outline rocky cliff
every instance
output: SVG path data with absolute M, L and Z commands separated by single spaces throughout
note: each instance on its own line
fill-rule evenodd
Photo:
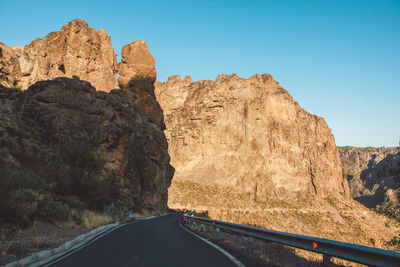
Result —
M 374 208 L 385 201 L 392 202 L 397 202 L 394 191 L 398 186 L 400 175 L 400 158 L 399 149 L 396 147 L 384 147 L 378 148 L 368 147 L 364 148 L 352 147 L 339 147 L 339 150 L 345 174 L 349 182 L 352 195 L 357 200 L 369 208 Z
M 0 143 L 2 164 L 7 165 L 8 158 L 15 159 L 14 168 L 33 169 L 33 173 L 37 173 L 50 166 L 62 161 L 75 184 L 81 184 L 85 177 L 94 177 L 94 173 L 99 171 L 103 158 L 106 168 L 101 170 L 101 180 L 116 179 L 118 184 L 119 202 L 131 210 L 166 211 L 167 193 L 174 171 L 169 163 L 170 159 L 167 150 L 168 145 L 164 133 L 165 126 L 162 109 L 156 100 L 154 92 L 154 82 L 156 78 L 155 61 L 148 49 L 146 42 L 142 40 L 133 42 L 122 48 L 122 62 L 117 66 L 115 53 L 110 41 L 110 36 L 103 30 L 98 31 L 89 27 L 86 21 L 76 19 L 62 27 L 61 31 L 51 33 L 44 38 L 35 40 L 25 47 L 8 47 L 0 42 Z M 68 159 L 63 158 L 64 150 L 70 150 L 67 145 L 71 140 L 74 145 L 85 146 L 85 142 L 96 151 L 87 155 L 99 168 L 73 158 L 73 154 L 80 158 L 85 156 L 76 154 L 79 149 L 71 152 Z M 119 90 L 110 90 L 118 87 L 116 83 L 117 69 L 120 69 Z M 81 194 L 79 186 L 75 186 L 74 192 L 79 198 L 86 197 Z M 82 169 L 82 173 L 78 175 L 74 169 L 78 164 Z M 8 174 L 0 172 L 0 180 L 5 181 Z M 53 189 L 45 188 L 54 193 Z M 100 159 L 96 159 L 98 152 Z
M 63 78 L 57 78 L 53 80 L 38 82 L 25 91 L 4 88 L 0 88 L 0 144 L 3 149 L 7 149 L 23 168 L 38 168 L 42 166 L 51 165 L 57 158 L 57 154 L 61 153 L 60 148 L 69 140 L 85 140 L 92 145 L 106 161 L 105 170 L 103 174 L 104 178 L 110 177 L 117 178 L 121 195 L 120 201 L 129 208 L 135 210 L 165 211 L 167 199 L 167 190 L 173 175 L 173 169 L 169 164 L 168 145 L 163 131 L 164 127 L 160 106 L 154 100 L 151 105 L 147 100 L 147 109 L 153 109 L 152 113 L 142 110 L 143 92 L 152 91 L 153 83 L 143 81 L 135 87 L 125 89 L 113 90 L 109 93 L 98 91 L 87 82 L 75 79 Z
M 110 36 L 102 29 L 98 31 L 88 26 L 87 21 L 76 19 L 62 27 L 61 31 L 53 32 L 42 38 L 37 39 L 33 41 L 25 47 L 8 47 L 4 44 L 0 42 L 0 84 L 6 87 L 17 87 L 22 89 L 26 89 L 31 85 L 38 81 L 52 79 L 59 77 L 71 77 L 76 76 L 83 80 L 89 81 L 97 90 L 108 91 L 117 87 L 116 81 L 117 71 L 117 62 Z
M 189 76 L 182 80 L 179 76 L 170 77 L 165 83 L 156 82 L 156 95 L 164 112 L 171 164 L 177 169 L 173 181 L 192 181 L 205 185 L 213 185 L 233 187 L 238 191 L 252 193 L 256 199 L 262 200 L 269 197 L 284 198 L 306 195 L 325 196 L 343 193 L 347 195 L 350 191 L 347 181 L 343 176 L 341 162 L 334 138 L 324 119 L 310 114 L 300 107 L 270 74 L 257 74 L 248 79 L 241 78 L 236 75 L 222 75 L 217 77 L 215 81 L 206 80 L 195 82 Z

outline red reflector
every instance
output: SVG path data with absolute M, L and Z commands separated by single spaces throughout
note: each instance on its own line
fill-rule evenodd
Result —
M 313 247 L 314 249 L 317 248 L 318 244 L 314 242 L 313 243 Z
M 212 224 L 215 224 L 215 222 L 212 222 Z

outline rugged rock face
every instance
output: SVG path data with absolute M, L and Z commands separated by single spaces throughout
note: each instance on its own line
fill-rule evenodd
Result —
M 120 88 L 125 88 L 129 87 L 130 82 L 136 79 L 147 79 L 153 83 L 156 81 L 156 76 L 155 61 L 148 48 L 147 43 L 143 40 L 139 40 L 128 44 L 123 47 L 121 52 L 122 60 L 118 65 L 118 69 L 119 73 L 118 82 Z
M 340 154 L 345 174 L 349 182 L 352 195 L 357 200 L 369 208 L 373 208 L 385 201 L 393 202 L 397 202 L 394 191 L 398 186 L 400 179 L 400 158 L 399 149 L 395 147 L 385 147 L 377 148 L 369 147 L 365 148 L 349 147 L 339 147 Z
M 30 162 L 36 162 L 40 165 L 46 165 L 53 161 L 62 143 L 71 138 L 78 140 L 89 140 L 107 161 L 107 170 L 104 176 L 118 177 L 120 183 L 121 199 L 129 207 L 135 209 L 166 210 L 167 193 L 174 171 L 169 164 L 168 146 L 163 131 L 165 127 L 162 111 L 154 95 L 154 82 L 156 78 L 155 61 L 148 49 L 146 42 L 141 40 L 125 45 L 122 50 L 122 62 L 117 66 L 116 57 L 109 35 L 103 30 L 98 31 L 88 26 L 87 22 L 80 19 L 76 19 L 62 27 L 61 31 L 51 33 L 44 38 L 35 40 L 25 47 L 8 47 L 0 42 L 0 144 L 15 154 L 23 167 Z M 122 90 L 111 90 L 116 87 L 117 68 L 120 72 L 119 83 Z M 28 91 L 11 90 L 4 87 L 13 87 Z M 56 77 L 71 77 L 76 79 L 60 78 Z
M 80 79 L 88 81 L 97 89 L 103 91 L 108 91 L 117 87 L 116 83 L 117 67 L 116 55 L 112 46 L 110 36 L 102 29 L 98 31 L 88 26 L 87 22 L 79 19 L 75 19 L 66 25 L 62 27 L 61 31 L 51 33 L 44 38 L 35 40 L 25 47 L 8 47 L 0 42 L 0 84 L 7 87 L 15 86 L 22 89 L 26 89 L 31 85 L 38 81 L 57 78 L 55 77 L 69 77 L 78 76 Z
M 240 78 L 236 75 L 221 75 L 214 81 L 207 80 L 195 82 L 189 76 L 183 80 L 178 76 L 170 77 L 166 83 L 156 82 L 156 95 L 165 114 L 166 134 L 169 144 L 169 152 L 172 159 L 171 163 L 176 169 L 174 181 L 192 181 L 206 185 L 230 186 L 241 192 L 250 192 L 258 199 L 264 199 L 268 197 L 283 198 L 307 195 L 326 196 L 332 194 L 349 193 L 349 186 L 343 175 L 338 151 L 332 134 L 324 119 L 307 113 L 269 74 L 257 74 L 248 79 Z
M 20 163 L 24 167 L 34 167 L 48 165 L 53 161 L 61 146 L 69 138 L 89 140 L 106 161 L 106 171 L 104 177 L 111 175 L 118 178 L 121 195 L 121 201 L 130 208 L 135 210 L 166 211 L 167 189 L 170 184 L 174 171 L 169 164 L 170 159 L 167 150 L 168 145 L 163 130 L 165 128 L 160 107 L 151 93 L 154 89 L 153 84 L 147 81 L 138 81 L 135 87 L 110 91 L 109 93 L 98 91 L 87 82 L 76 79 L 64 78 L 57 78 L 53 80 L 38 82 L 25 91 L 0 87 L 0 145 L 2 149 L 7 149 Z

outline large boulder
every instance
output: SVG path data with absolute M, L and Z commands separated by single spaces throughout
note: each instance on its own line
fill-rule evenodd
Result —
M 147 43 L 143 40 L 137 40 L 139 41 L 132 42 L 128 44 L 123 47 L 121 53 L 122 61 L 118 65 L 118 73 L 119 71 L 118 83 L 120 88 L 126 88 L 130 86 L 130 84 L 136 80 L 141 80 L 146 79 L 153 83 L 156 81 L 156 76 L 155 61 L 148 48 Z

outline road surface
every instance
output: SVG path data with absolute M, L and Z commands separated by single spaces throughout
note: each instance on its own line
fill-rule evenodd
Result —
M 119 228 L 102 237 L 91 244 L 64 258 L 59 261 L 47 266 L 57 267 L 66 266 L 71 266 L 75 267 L 84 266 L 147 266 L 145 267 L 157 266 L 237 266 L 220 252 L 214 248 L 182 229 L 178 224 L 179 216 L 172 214 L 168 215 L 147 220 L 133 222 Z

